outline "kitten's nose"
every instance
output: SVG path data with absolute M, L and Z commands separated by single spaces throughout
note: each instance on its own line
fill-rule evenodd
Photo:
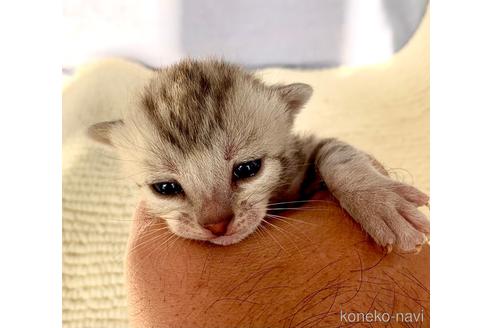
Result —
M 208 224 L 204 226 L 207 230 L 211 231 L 214 235 L 218 236 L 222 236 L 226 234 L 228 226 L 232 219 L 232 216 L 231 216 L 227 218 L 226 219 L 216 223 L 210 224 Z

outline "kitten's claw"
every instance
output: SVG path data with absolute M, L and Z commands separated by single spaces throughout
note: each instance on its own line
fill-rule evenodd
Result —
M 386 248 L 388 253 L 393 249 L 400 253 L 418 253 L 423 245 L 427 243 L 430 232 L 430 223 L 426 216 L 418 210 L 418 206 L 422 206 L 428 203 L 428 196 L 411 186 L 382 177 L 378 181 L 372 180 L 371 185 L 367 186 L 362 190 L 358 190 L 342 193 L 341 204 L 378 244 Z
M 393 248 L 393 245 L 392 244 L 388 244 L 385 246 L 386 252 L 387 254 L 391 253 Z

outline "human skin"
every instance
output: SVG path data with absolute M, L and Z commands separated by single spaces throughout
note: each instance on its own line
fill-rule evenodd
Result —
M 323 201 L 315 200 L 297 209 L 280 213 L 284 218 L 264 223 L 259 231 L 240 243 L 225 247 L 175 237 L 167 229 L 163 221 L 147 215 L 143 201 L 136 212 L 132 225 L 126 260 L 126 273 L 130 320 L 133 327 L 308 327 L 429 327 L 429 248 L 426 244 L 418 254 L 406 254 L 390 253 L 376 245 L 338 205 L 336 201 Z M 320 193 L 315 199 L 332 199 L 329 195 Z

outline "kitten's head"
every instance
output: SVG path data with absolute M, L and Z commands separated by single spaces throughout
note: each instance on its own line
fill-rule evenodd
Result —
M 295 115 L 311 96 L 312 88 L 304 84 L 278 85 L 268 86 L 237 66 L 218 61 L 192 61 L 188 60 L 157 72 L 144 92 L 138 106 L 119 121 L 98 123 L 90 128 L 89 132 L 96 139 L 116 147 L 126 167 L 126 175 L 132 177 L 141 189 L 148 208 L 152 213 L 166 220 L 170 230 L 181 237 L 209 241 L 216 244 L 225 245 L 236 243 L 255 231 L 265 216 L 269 199 L 288 184 L 289 178 L 285 173 L 292 136 L 291 129 Z

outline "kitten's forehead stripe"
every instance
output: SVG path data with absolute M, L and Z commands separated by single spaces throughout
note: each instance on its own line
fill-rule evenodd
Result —
M 154 123 L 159 131 L 164 131 L 167 129 L 162 117 L 159 113 L 156 100 L 149 92 L 143 98 L 143 108 L 145 113 L 150 121 Z M 171 135 L 165 135 L 164 137 L 171 143 L 176 144 L 178 140 Z
M 211 147 L 210 139 L 220 129 L 225 129 L 225 119 L 226 107 L 230 98 L 241 79 L 246 79 L 257 86 L 261 84 L 254 77 L 237 66 L 219 61 L 198 62 L 189 60 L 159 71 L 153 82 L 146 90 L 143 100 L 143 111 L 151 122 L 155 124 L 162 138 L 173 144 L 182 151 L 199 148 L 206 148 Z

